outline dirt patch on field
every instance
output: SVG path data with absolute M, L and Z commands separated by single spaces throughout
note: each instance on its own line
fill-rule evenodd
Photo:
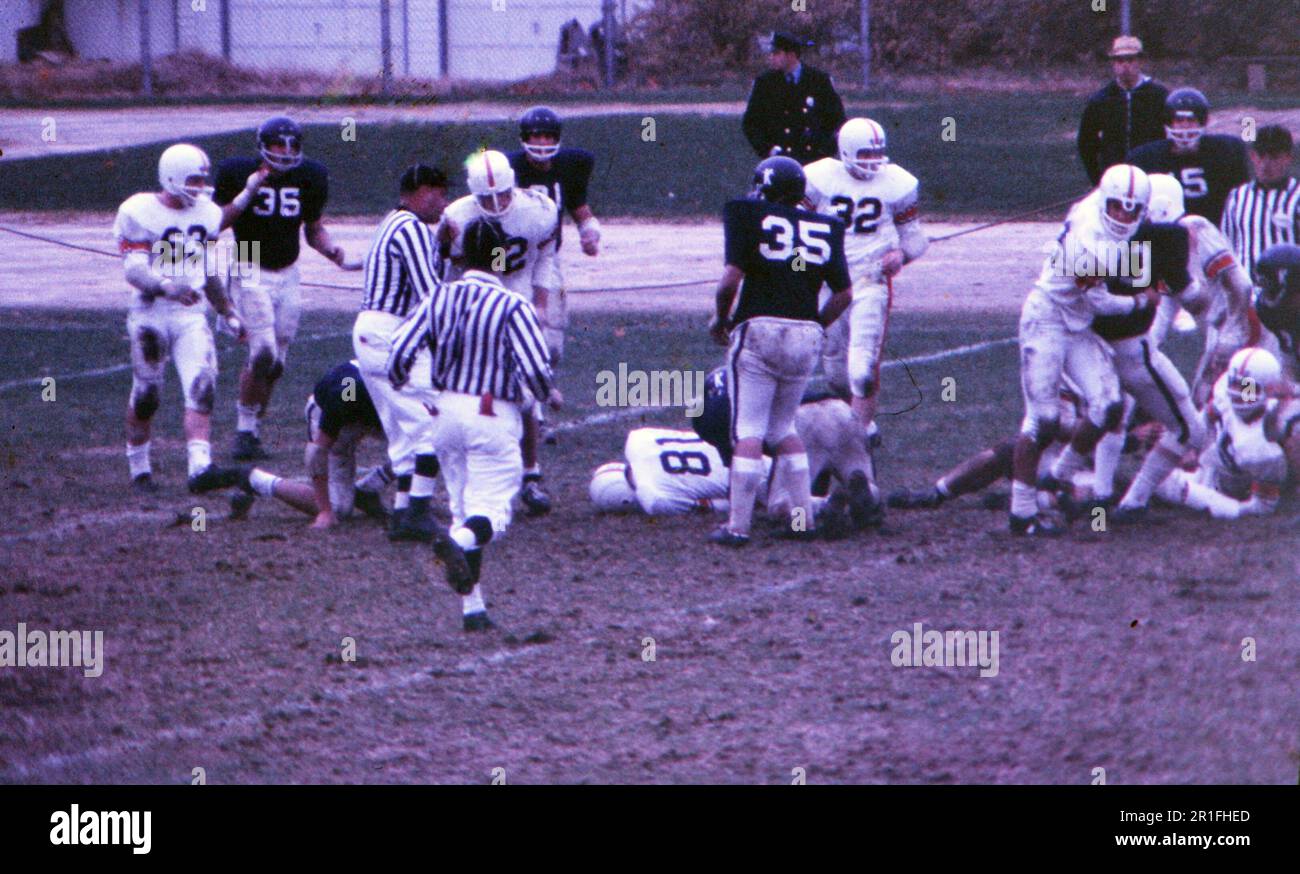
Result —
M 722 227 L 714 220 L 679 223 L 611 220 L 604 223 L 603 251 L 598 258 L 587 258 L 575 247 L 566 246 L 562 257 L 572 310 L 659 309 L 710 312 L 714 283 L 722 271 Z M 906 269 L 895 285 L 895 303 L 900 312 L 1005 311 L 1018 309 L 1042 262 L 1041 246 L 1055 233 L 1055 224 L 1024 222 L 1003 225 L 934 244 L 923 258 Z M 66 248 L 0 231 L 0 305 L 27 307 L 125 307 L 126 291 L 115 256 Z M 112 254 L 111 215 L 102 214 L 65 215 L 0 213 L 0 225 Z M 342 272 L 313 252 L 306 250 L 300 262 L 303 281 L 338 287 L 306 287 L 304 297 L 307 309 L 354 311 L 360 303 L 361 274 Z M 372 219 L 341 218 L 330 220 L 331 233 L 351 252 L 361 254 L 367 249 L 376 222 Z M 933 238 L 972 226 L 941 223 L 926 226 Z

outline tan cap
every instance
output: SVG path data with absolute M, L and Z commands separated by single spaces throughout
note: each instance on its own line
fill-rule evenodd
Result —
M 1139 38 L 1131 36 L 1119 36 L 1114 40 L 1109 53 L 1110 58 L 1130 57 L 1142 54 L 1143 50 L 1143 44 Z

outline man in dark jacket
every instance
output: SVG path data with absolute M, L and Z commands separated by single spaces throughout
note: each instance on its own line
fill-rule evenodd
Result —
M 768 70 L 755 79 L 742 124 L 745 136 L 760 159 L 779 154 L 791 157 L 803 164 L 836 154 L 836 135 L 845 118 L 843 105 L 828 74 L 801 62 L 802 51 L 809 43 L 784 32 L 774 32 L 771 38 Z
M 1131 150 L 1145 143 L 1164 138 L 1164 105 L 1169 92 L 1165 86 L 1142 74 L 1140 68 L 1143 47 L 1140 39 L 1130 36 L 1116 37 L 1109 53 L 1115 78 L 1090 98 L 1084 111 L 1078 133 L 1078 149 L 1085 169 L 1093 185 L 1098 184 L 1101 176 L 1110 166 L 1123 163 Z

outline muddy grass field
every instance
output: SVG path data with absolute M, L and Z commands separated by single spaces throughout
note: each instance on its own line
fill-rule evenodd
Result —
M 746 551 L 720 552 L 703 542 L 713 519 L 598 518 L 586 501 L 590 470 L 618 456 L 630 426 L 682 422 L 679 412 L 598 409 L 595 373 L 606 368 L 712 368 L 721 358 L 703 332 L 708 288 L 588 296 L 573 318 L 558 442 L 542 454 L 557 509 L 547 518 L 517 520 L 488 556 L 483 582 L 498 631 L 469 636 L 427 547 L 391 545 L 376 524 L 359 520 L 325 535 L 307 530 L 305 517 L 261 499 L 247 521 L 229 521 L 223 495 L 194 499 L 184 491 L 179 393 L 172 373 L 155 430 L 155 470 L 164 490 L 144 501 L 126 489 L 122 415 L 130 378 L 112 260 L 31 246 L 0 296 L 0 628 L 103 630 L 104 673 L 91 679 L 75 669 L 0 668 L 0 782 L 190 782 L 201 767 L 208 782 L 592 782 L 789 783 L 800 768 L 809 782 L 1092 782 L 1101 767 L 1109 783 L 1295 783 L 1300 765 L 1300 638 L 1295 516 L 1222 525 L 1164 508 L 1145 526 L 1096 532 L 1080 527 L 1058 543 L 1022 542 L 1004 533 L 1005 518 L 971 497 L 932 513 L 890 514 L 887 531 L 832 543 L 795 544 L 759 537 Z M 1021 413 L 1013 344 L 1015 312 L 1037 263 L 970 244 L 970 258 L 937 245 L 932 262 L 917 264 L 890 335 L 893 364 L 884 385 L 885 415 L 882 486 L 923 485 L 962 456 L 1013 431 Z M 351 293 L 337 291 L 334 305 L 308 312 L 265 432 L 276 473 L 301 474 L 302 402 L 319 373 L 350 356 Z M 890 637 L 919 623 L 926 629 L 999 632 L 999 672 L 982 678 L 978 668 L 894 667 Z M 62 259 L 87 277 L 82 308 L 58 308 L 30 282 L 35 257 Z M 242 352 L 223 339 L 214 453 L 224 458 L 233 433 L 234 380 Z M 1194 359 L 1195 344 L 1181 337 L 1172 352 L 1184 368 Z M 705 247 L 684 278 L 717 270 Z M 956 379 L 956 401 L 940 400 L 941 379 Z M 55 375 L 56 399 L 42 400 L 42 376 Z M 356 661 L 341 659 L 345 637 L 355 641 Z M 205 531 L 192 528 L 196 506 L 206 510 Z M 1257 659 L 1241 658 L 1249 636 Z

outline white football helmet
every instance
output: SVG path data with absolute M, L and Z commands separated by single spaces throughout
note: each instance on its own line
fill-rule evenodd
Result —
M 159 161 L 159 181 L 165 191 L 181 199 L 188 208 L 200 200 L 211 198 L 214 189 L 210 184 L 210 161 L 204 151 L 193 145 L 181 143 L 169 147 L 162 154 Z M 199 177 L 201 182 L 194 182 Z
M 1120 163 L 1108 169 L 1100 180 L 1098 206 L 1102 225 L 1108 235 L 1119 240 L 1129 239 L 1136 232 L 1150 201 L 1152 190 L 1148 175 L 1139 167 Z M 1121 216 L 1111 215 L 1112 207 L 1121 211 Z
M 1234 411 L 1243 421 L 1251 421 L 1266 411 L 1270 399 L 1278 396 L 1283 385 L 1282 371 L 1279 362 L 1271 352 L 1260 348 L 1248 347 L 1237 351 L 1230 360 L 1227 372 L 1227 393 Z
M 886 154 L 886 136 L 883 127 L 873 120 L 866 118 L 853 118 L 844 123 L 838 133 L 838 142 L 839 158 L 852 175 L 861 179 L 869 179 L 881 171 L 888 162 Z M 859 152 L 868 151 L 868 157 L 860 157 Z
M 1167 223 L 1174 222 L 1185 214 L 1184 192 L 1181 184 L 1172 174 L 1156 173 L 1148 176 L 1151 192 L 1147 213 L 1150 220 L 1159 223 Z
M 620 462 L 609 462 L 598 467 L 594 473 L 589 488 L 590 500 L 600 512 L 625 512 L 637 509 L 638 503 L 634 491 L 627 478 L 628 465 Z
M 499 217 L 505 214 L 513 204 L 513 191 L 515 184 L 515 173 L 505 155 L 498 151 L 484 150 L 472 155 L 467 162 L 467 186 L 476 199 L 481 210 L 489 216 Z

